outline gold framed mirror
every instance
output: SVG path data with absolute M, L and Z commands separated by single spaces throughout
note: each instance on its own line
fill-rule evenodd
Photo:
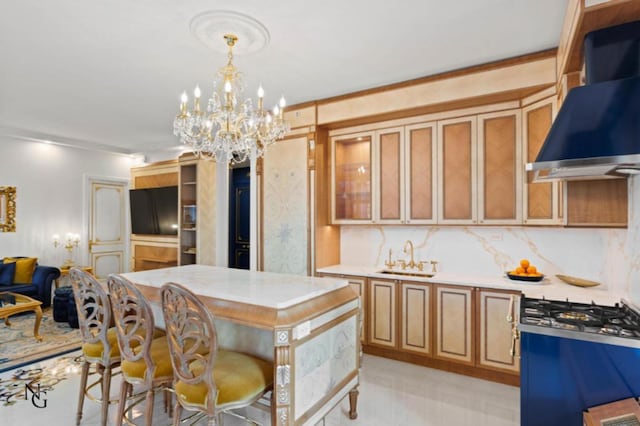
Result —
M 16 187 L 0 186 L 0 232 L 16 232 L 16 227 L 15 217 L 16 213 Z

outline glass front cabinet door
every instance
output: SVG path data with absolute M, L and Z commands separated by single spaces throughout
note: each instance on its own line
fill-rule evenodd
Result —
M 372 223 L 372 150 L 373 132 L 367 132 L 342 136 L 332 137 L 332 199 L 332 223 Z

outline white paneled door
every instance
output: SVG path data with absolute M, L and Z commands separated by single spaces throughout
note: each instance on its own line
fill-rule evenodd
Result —
M 89 224 L 88 231 L 90 264 L 96 277 L 100 279 L 107 278 L 108 274 L 124 272 L 127 242 L 126 221 L 125 217 L 127 188 L 128 184 L 126 181 L 97 178 L 88 178 L 89 194 L 89 216 Z

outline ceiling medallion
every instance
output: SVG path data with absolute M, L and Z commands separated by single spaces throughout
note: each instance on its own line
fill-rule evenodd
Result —
M 191 20 L 190 27 L 190 31 L 195 38 L 212 50 L 223 53 L 227 52 L 225 45 L 219 42 L 227 34 L 232 34 L 236 36 L 238 40 L 237 44 L 234 48 L 234 54 L 240 55 L 259 52 L 269 44 L 270 39 L 270 35 L 267 29 L 263 24 L 251 17 L 237 12 L 220 10 L 208 11 L 198 14 Z

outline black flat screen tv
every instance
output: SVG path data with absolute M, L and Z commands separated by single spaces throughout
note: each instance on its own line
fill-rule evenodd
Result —
M 162 235 L 177 235 L 178 227 L 178 186 L 169 186 L 163 187 L 139 189 L 133 189 L 129 191 L 130 201 L 131 230 L 133 234 Z

